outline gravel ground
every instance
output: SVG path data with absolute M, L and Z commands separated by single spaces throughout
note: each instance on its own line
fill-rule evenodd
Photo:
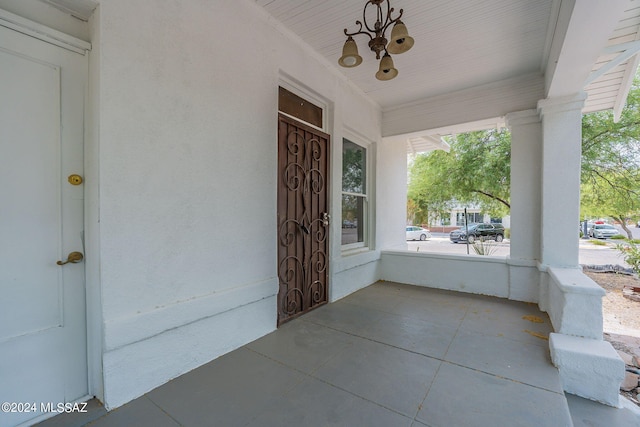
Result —
M 603 300 L 603 319 L 604 339 L 610 342 L 615 349 L 620 350 L 628 354 L 640 356 L 640 302 L 633 301 L 623 296 L 622 291 L 624 285 L 640 286 L 640 281 L 637 277 L 623 274 L 584 272 L 588 276 L 605 289 L 606 294 Z M 622 395 L 639 406 L 638 392 L 626 392 L 620 391 Z
M 624 285 L 629 285 L 640 286 L 640 281 L 637 277 L 624 274 L 584 272 L 584 273 L 605 289 L 606 294 L 603 300 L 604 332 L 625 335 L 635 336 L 640 338 L 640 302 L 633 301 L 623 296 L 622 291 Z

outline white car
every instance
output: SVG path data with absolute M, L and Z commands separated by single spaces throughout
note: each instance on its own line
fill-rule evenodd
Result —
M 593 228 L 590 229 L 589 234 L 590 237 L 605 239 L 620 234 L 618 230 L 614 226 L 607 224 L 594 224 Z
M 427 239 L 432 237 L 430 231 L 427 229 L 416 226 L 406 226 L 406 240 L 419 240 L 423 241 Z

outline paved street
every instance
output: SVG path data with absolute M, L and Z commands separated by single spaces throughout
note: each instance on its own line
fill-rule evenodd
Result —
M 625 267 L 629 267 L 614 246 L 620 241 L 608 239 L 601 241 L 606 243 L 606 246 L 594 245 L 590 240 L 584 239 L 579 239 L 579 263 L 585 265 L 600 265 L 617 264 Z M 455 254 L 467 254 L 467 245 L 463 243 L 454 244 L 450 241 L 447 233 L 432 233 L 432 238 L 426 241 L 408 241 L 408 250 L 413 251 L 442 253 Z M 506 240 L 501 243 L 491 241 L 487 243 L 496 249 L 490 255 L 499 256 L 507 256 L 510 252 L 509 240 Z M 640 228 L 634 227 L 629 229 L 631 230 L 634 238 L 640 239 Z M 473 247 L 469 246 L 469 253 L 476 256 Z M 624 235 L 626 234 L 621 230 Z

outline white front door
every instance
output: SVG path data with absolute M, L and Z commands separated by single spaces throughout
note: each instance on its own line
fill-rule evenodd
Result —
M 64 261 L 71 252 L 83 252 L 83 184 L 73 186 L 67 178 L 73 174 L 83 176 L 83 126 L 87 68 L 87 57 L 0 26 L 0 401 L 3 405 L 0 415 L 0 426 L 14 426 L 42 416 L 48 409 L 46 405 L 70 402 L 87 397 L 88 393 L 84 262 L 57 265 L 58 260 Z

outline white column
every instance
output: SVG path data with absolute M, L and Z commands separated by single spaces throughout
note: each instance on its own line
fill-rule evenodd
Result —
M 571 96 L 547 99 L 539 101 L 538 108 L 542 122 L 542 161 L 541 226 L 541 262 L 543 266 L 574 267 L 579 266 L 578 238 L 581 156 L 581 141 L 582 109 L 586 96 L 585 92 Z
M 539 101 L 538 108 L 542 122 L 541 266 L 544 272 L 541 276 L 539 305 L 548 312 L 555 331 L 550 337 L 550 351 L 554 365 L 558 367 L 563 388 L 567 392 L 614 406 L 618 404 L 618 390 L 624 375 L 624 364 L 611 345 L 602 339 L 602 298 L 605 291 L 579 270 L 579 221 L 582 109 L 586 96 L 583 92 L 570 97 L 552 98 Z M 595 375 L 583 375 L 584 372 L 599 373 Z
M 511 113 L 506 116 L 506 122 L 511 134 L 511 177 L 510 214 L 511 218 L 510 231 L 510 259 L 515 260 L 540 260 L 541 201 L 541 169 L 542 135 L 540 118 L 538 112 L 533 109 L 525 111 Z

